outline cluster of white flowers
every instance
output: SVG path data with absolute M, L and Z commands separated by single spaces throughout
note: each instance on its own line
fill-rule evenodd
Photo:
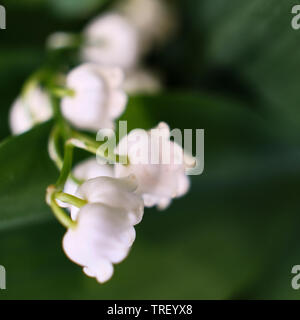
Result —
M 84 43 L 81 54 L 82 58 L 85 62 L 99 63 L 110 66 L 118 66 L 124 69 L 125 73 L 124 89 L 129 93 L 145 93 L 158 91 L 161 87 L 160 79 L 153 73 L 141 66 L 141 58 L 154 46 L 163 43 L 174 31 L 176 26 L 174 13 L 164 0 L 123 0 L 118 3 L 112 12 L 96 17 L 84 30 Z
M 80 56 L 85 66 L 74 70 L 67 78 L 67 85 L 76 91 L 76 98 L 64 100 L 62 108 L 64 115 L 68 118 L 72 118 L 71 123 L 83 129 L 99 130 L 99 126 L 112 127 L 112 120 L 120 115 L 126 103 L 125 95 L 120 90 L 124 89 L 127 94 L 144 93 L 153 93 L 159 91 L 162 87 L 160 79 L 156 74 L 144 68 L 141 64 L 142 58 L 146 52 L 156 44 L 162 43 L 175 29 L 175 19 L 174 14 L 164 0 L 123 0 L 110 12 L 102 14 L 94 19 L 87 25 L 82 34 L 81 43 L 75 35 L 62 32 L 57 32 L 49 36 L 47 44 L 51 49 L 59 49 L 80 43 Z M 30 129 L 36 124 L 48 120 L 52 115 L 49 99 L 39 87 L 29 89 L 25 97 L 18 99 L 13 105 L 10 118 L 11 129 L 14 134 L 20 134 Z M 93 117 L 96 111 L 87 109 L 85 114 L 76 111 L 81 110 L 78 106 L 83 103 L 87 105 L 86 99 L 102 106 L 101 110 L 110 109 L 112 113 L 107 113 L 107 118 L 99 120 L 101 114 L 98 109 L 94 122 L 90 121 L 90 117 Z M 91 95 L 85 90 L 88 86 L 90 91 L 96 89 L 103 91 L 101 95 L 94 90 Z M 104 95 L 111 89 L 118 89 L 113 96 Z M 121 80 L 121 72 L 116 68 L 122 68 L 124 80 Z M 88 67 L 89 64 L 102 66 L 97 68 Z M 119 106 L 119 110 L 113 108 L 112 104 Z M 119 98 L 123 103 L 118 103 Z M 113 77 L 113 83 L 109 82 Z M 111 73 L 115 73 L 112 78 Z
M 80 209 L 73 206 L 70 208 L 72 219 L 76 221 L 78 225 L 74 230 L 70 229 L 64 239 L 64 250 L 71 260 L 83 266 L 86 274 L 97 278 L 100 283 L 109 279 L 113 272 L 112 264 L 120 262 L 126 257 L 135 238 L 135 234 L 133 226 L 141 221 L 143 214 L 144 207 L 151 207 L 156 205 L 159 209 L 165 209 L 170 203 L 173 198 L 182 196 L 188 191 L 190 183 L 186 173 L 186 168 L 192 164 L 193 160 L 184 155 L 182 148 L 170 140 L 170 129 L 165 123 L 160 123 L 157 127 L 149 131 L 138 129 L 132 131 L 119 142 L 116 151 L 119 155 L 127 155 L 130 164 L 123 164 L 117 163 L 113 166 L 98 163 L 95 158 L 90 158 L 78 164 L 73 171 L 75 178 L 85 182 L 79 187 L 70 177 L 66 184 L 64 191 L 87 201 L 86 205 Z M 164 163 L 164 149 L 169 149 L 170 160 Z M 154 138 L 159 138 L 153 142 L 149 140 Z M 156 159 L 155 164 L 152 159 Z M 159 140 L 161 136 L 163 141 Z
M 129 160 L 126 164 L 117 163 L 110 165 L 98 163 L 95 158 L 90 158 L 77 165 L 70 174 L 70 167 L 62 183 L 48 189 L 47 201 L 57 216 L 67 213 L 61 208 L 68 208 L 71 216 L 63 216 L 72 223 L 63 223 L 68 229 L 63 240 L 63 247 L 66 254 L 71 260 L 80 265 L 88 276 L 94 277 L 101 283 L 110 279 L 113 273 L 113 265 L 122 261 L 127 255 L 135 239 L 135 225 L 141 222 L 145 207 L 157 206 L 160 210 L 168 207 L 172 200 L 185 194 L 189 188 L 189 180 L 186 174 L 186 168 L 192 162 L 184 153 L 182 147 L 170 140 L 170 130 L 167 124 L 161 122 L 157 127 L 149 131 L 138 129 L 134 130 L 120 140 L 114 153 Z M 72 126 L 72 134 L 77 129 L 96 132 L 101 129 L 115 129 L 115 120 L 124 112 L 127 102 L 127 93 L 141 91 L 154 92 L 160 88 L 160 82 L 150 73 L 146 73 L 140 66 L 140 57 L 151 44 L 162 40 L 171 29 L 170 25 L 171 18 L 160 0 L 125 0 L 115 11 L 96 18 L 85 28 L 81 53 L 84 63 L 70 71 L 65 79 L 64 94 L 61 98 L 59 115 Z M 49 119 L 52 115 L 52 108 L 48 93 L 38 86 L 32 86 L 15 102 L 11 111 L 10 122 L 13 133 L 18 134 L 28 130 L 35 124 Z M 72 39 L 62 32 L 52 37 L 48 44 L 56 48 L 72 44 Z M 165 162 L 164 150 L 170 156 L 169 161 Z M 76 146 L 85 145 L 80 139 L 76 141 Z M 55 153 L 51 147 L 51 156 L 55 157 Z M 61 175 L 65 174 L 62 162 Z M 64 141 L 69 143 L 73 135 Z
M 73 261 L 84 267 L 84 271 L 88 276 L 96 277 L 99 282 L 107 281 L 112 275 L 113 271 L 112 264 L 121 262 L 126 256 L 135 238 L 135 232 L 133 226 L 142 221 L 144 207 L 151 207 L 156 205 L 161 210 L 166 208 L 170 203 L 172 199 L 182 196 L 188 191 L 190 183 L 186 173 L 186 168 L 193 163 L 189 158 L 185 156 L 181 147 L 170 140 L 170 134 L 169 127 L 164 123 L 160 123 L 157 128 L 147 131 L 140 129 L 133 130 L 120 141 L 116 151 L 121 155 L 127 155 L 130 164 L 123 164 L 117 163 L 113 166 L 98 163 L 95 158 L 88 159 L 78 164 L 73 171 L 75 178 L 85 182 L 79 186 L 70 177 L 63 191 L 86 201 L 86 205 L 79 209 L 73 206 L 70 207 L 72 219 L 77 222 L 77 228 L 68 230 L 63 243 L 65 252 Z M 164 147 L 170 150 L 170 163 L 164 161 Z M 164 141 L 156 140 L 150 148 L 150 132 L 152 137 L 162 137 Z M 136 136 L 143 138 L 137 142 Z M 141 160 L 140 153 L 144 154 Z M 154 157 L 157 161 L 153 164 Z

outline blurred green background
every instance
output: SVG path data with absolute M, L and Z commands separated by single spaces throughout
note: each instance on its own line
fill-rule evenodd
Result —
M 146 209 L 144 220 L 137 228 L 137 239 L 128 258 L 115 268 L 115 275 L 107 284 L 101 285 L 85 276 L 79 267 L 68 260 L 62 251 L 61 242 L 64 230 L 55 220 L 44 202 L 45 187 L 55 181 L 58 172 L 48 158 L 46 145 L 51 123 L 44 124 L 19 137 L 9 139 L 8 111 L 26 77 L 41 66 L 46 58 L 45 38 L 51 33 L 58 30 L 77 32 L 95 15 L 110 5 L 108 0 L 8 0 L 0 2 L 7 8 L 7 30 L 0 30 L 0 137 L 2 142 L 0 146 L 0 265 L 5 265 L 7 272 L 7 290 L 0 290 L 0 299 L 299 299 L 300 292 L 291 288 L 292 266 L 300 263 L 300 214 L 299 210 L 300 160 L 299 144 L 300 132 L 300 98 L 299 81 L 300 59 L 300 32 L 291 28 L 291 9 L 296 1 L 254 0 L 250 1 L 230 0 L 181 0 L 173 1 L 179 12 L 180 27 L 177 33 L 164 47 L 152 51 L 147 58 L 148 65 L 161 70 L 165 76 L 166 91 L 158 95 L 132 97 L 124 117 L 134 127 L 149 127 L 164 119 L 173 128 L 205 128 L 205 170 L 202 175 L 192 177 L 192 188 L 187 196 L 173 202 L 170 208 L 163 212 Z

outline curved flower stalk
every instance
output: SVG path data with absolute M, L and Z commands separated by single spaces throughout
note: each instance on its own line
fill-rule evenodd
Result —
M 29 130 L 35 125 L 42 122 L 49 120 L 53 115 L 50 98 L 46 91 L 45 91 L 39 86 L 34 84 L 27 89 L 20 97 L 15 100 L 11 108 L 9 117 L 9 121 L 11 129 L 13 134 L 20 134 Z
M 184 155 L 183 150 L 180 146 L 170 140 L 170 130 L 167 124 L 161 122 L 157 127 L 147 132 L 145 130 L 137 129 L 132 131 L 119 142 L 116 152 L 121 155 L 125 155 L 129 158 L 130 164 L 126 166 L 119 164 L 115 164 L 115 177 L 124 177 L 132 174 L 136 176 L 138 183 L 137 193 L 143 196 L 145 206 L 150 207 L 157 205 L 159 209 L 165 209 L 170 203 L 173 198 L 181 197 L 188 191 L 190 184 L 189 180 L 185 173 L 185 170 L 189 164 L 190 160 Z
M 114 119 L 118 118 L 124 111 L 127 101 L 127 97 L 122 88 L 123 78 L 123 73 L 119 68 L 113 67 L 106 67 L 94 64 L 84 64 L 75 68 L 68 74 L 66 82 L 68 89 L 73 90 L 74 94 L 71 96 L 67 96 L 62 99 L 61 108 L 63 116 L 73 125 L 78 128 L 93 131 L 97 131 L 101 128 L 114 128 Z
M 84 41 L 81 52 L 83 61 L 97 63 L 106 66 L 120 67 L 126 69 L 132 68 L 136 63 L 138 59 L 138 36 L 134 27 L 123 17 L 117 13 L 112 12 L 95 18 L 86 28 L 83 33 Z

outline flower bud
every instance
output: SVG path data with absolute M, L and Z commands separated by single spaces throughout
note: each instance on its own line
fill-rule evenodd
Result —
M 96 131 L 102 128 L 114 128 L 114 119 L 118 118 L 124 111 L 127 101 L 127 96 L 121 87 L 123 82 L 123 73 L 119 68 L 107 67 L 91 64 L 84 64 L 72 70 L 67 77 L 67 87 L 74 91 L 74 96 L 68 96 L 62 99 L 62 113 L 67 120 L 76 127 L 87 130 Z
M 127 19 L 116 13 L 108 13 L 108 14 L 97 17 L 88 25 L 84 32 L 85 42 L 82 51 L 82 57 L 84 61 L 89 62 L 96 63 L 107 66 L 117 66 L 126 69 L 133 67 L 137 63 L 138 49 L 138 36 L 135 29 L 127 20 Z
M 29 89 L 23 96 L 16 99 L 11 108 L 9 118 L 10 126 L 13 134 L 21 134 L 31 129 L 35 125 L 42 122 L 49 120 L 52 116 L 52 111 L 51 102 L 49 96 L 39 87 L 34 87 Z

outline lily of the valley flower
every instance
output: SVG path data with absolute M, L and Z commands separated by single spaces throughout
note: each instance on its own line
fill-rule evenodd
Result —
M 75 177 L 77 181 L 84 182 L 88 180 L 103 176 L 106 177 L 114 177 L 114 170 L 112 166 L 104 164 L 99 164 L 94 156 L 79 163 L 74 167 L 73 172 L 73 177 Z M 68 194 L 75 195 L 76 192 L 79 186 L 77 182 L 71 177 L 67 181 L 64 188 L 64 192 Z M 62 207 L 68 207 L 70 206 L 58 200 L 59 205 Z
M 88 25 L 84 32 L 85 44 L 82 49 L 82 59 L 87 62 L 97 63 L 108 66 L 117 66 L 126 69 L 133 67 L 137 61 L 138 51 L 138 36 L 135 29 L 127 20 L 127 19 L 116 13 L 108 13 L 108 14 L 97 17 Z
M 105 67 L 93 64 L 84 64 L 70 71 L 67 77 L 67 87 L 73 91 L 75 95 L 62 98 L 62 112 L 65 118 L 75 126 L 82 129 L 96 131 L 102 128 L 114 128 L 114 120 L 120 116 L 126 107 L 127 97 L 122 88 L 123 78 L 123 73 L 119 68 Z
M 89 203 L 101 203 L 118 208 L 124 208 L 128 214 L 133 224 L 139 223 L 142 219 L 144 211 L 144 206 L 142 198 L 133 192 L 137 189 L 137 182 L 134 176 L 130 175 L 121 179 L 103 176 L 88 180 L 79 187 L 75 195 L 80 198 L 87 201 Z M 72 207 L 71 215 L 74 220 L 76 220 L 78 212 L 78 208 Z
M 20 134 L 29 130 L 35 125 L 42 122 L 49 120 L 52 116 L 52 111 L 51 102 L 49 97 L 45 91 L 38 86 L 36 86 L 27 90 L 27 91 L 23 96 L 16 99 L 11 108 L 9 118 L 10 126 L 13 134 Z
M 173 198 L 182 196 L 188 191 L 190 183 L 188 178 L 185 173 L 188 159 L 184 154 L 182 148 L 174 142 L 170 141 L 170 128 L 164 123 L 160 123 L 157 128 L 147 132 L 141 129 L 137 129 L 132 131 L 120 141 L 116 151 L 119 155 L 128 155 L 130 165 L 115 164 L 115 177 L 124 177 L 131 174 L 135 175 L 138 185 L 136 193 L 142 195 L 146 207 L 157 205 L 159 209 L 163 209 L 167 207 Z
M 88 181 L 80 186 L 76 194 L 88 202 L 78 211 L 72 209 L 72 216 L 77 223 L 75 228 L 68 230 L 63 239 L 63 247 L 66 254 L 72 261 L 82 266 L 84 271 L 88 276 L 95 277 L 98 281 L 102 283 L 110 279 L 113 273 L 113 265 L 122 261 L 127 255 L 135 239 L 135 232 L 134 225 L 138 224 L 141 220 L 143 215 L 143 202 L 140 196 L 133 193 L 137 187 L 134 177 L 129 177 L 122 179 L 116 179 L 108 177 L 100 177 Z
M 77 218 L 77 226 L 73 229 L 69 229 L 65 235 L 63 241 L 63 247 L 66 254 L 72 261 L 82 266 L 85 273 L 91 277 L 95 277 L 101 283 L 108 281 L 111 277 L 113 273 L 113 264 L 119 263 L 126 257 L 135 238 L 135 231 L 131 222 L 125 209 L 119 208 L 115 208 L 99 203 L 88 204 L 81 208 Z

